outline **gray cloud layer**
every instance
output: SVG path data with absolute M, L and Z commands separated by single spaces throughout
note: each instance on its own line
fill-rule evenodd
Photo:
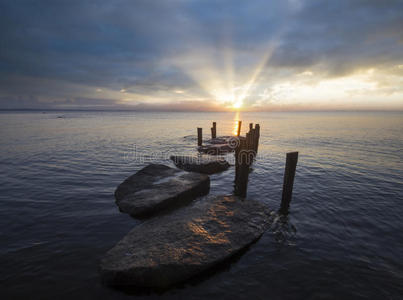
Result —
M 248 67 L 255 54 L 266 47 L 268 41 L 276 41 L 276 47 L 268 65 L 262 71 L 263 80 L 273 81 L 273 77 L 280 78 L 309 69 L 329 78 L 346 75 L 362 68 L 372 67 L 386 69 L 403 64 L 403 1 L 391 0 L 345 0 L 323 1 L 284 0 L 272 1 L 260 0 L 254 1 L 214 0 L 194 1 L 177 0 L 169 1 L 129 0 L 109 1 L 41 0 L 17 0 L 0 2 L 0 108 L 24 108 L 81 107 L 124 108 L 128 106 L 118 96 L 122 89 L 138 95 L 152 95 L 157 92 L 167 99 L 167 103 L 158 104 L 136 99 L 137 108 L 168 108 L 193 107 L 209 110 L 216 106 L 198 83 L 179 67 L 171 62 L 171 58 L 206 49 L 219 52 L 227 47 L 232 49 L 236 72 Z M 194 99 L 184 106 L 184 98 L 172 98 L 171 102 L 164 92 L 183 88 L 197 95 L 204 104 L 195 104 Z M 96 88 L 100 90 L 107 90 L 109 94 L 95 93 Z

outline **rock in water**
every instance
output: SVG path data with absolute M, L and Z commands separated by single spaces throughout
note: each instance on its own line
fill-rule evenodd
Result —
M 230 145 L 226 144 L 211 144 L 209 145 L 203 145 L 198 147 L 198 150 L 199 152 L 211 155 L 222 155 L 230 153 L 235 151 L 235 148 L 232 148 Z
M 212 174 L 216 173 L 221 172 L 228 169 L 230 165 L 224 158 L 212 157 L 204 157 L 182 156 L 171 156 L 170 159 L 174 162 L 177 167 L 186 170 L 184 171 L 196 172 L 206 174 Z
M 194 199 L 199 196 L 208 194 L 210 186 L 210 180 L 207 175 L 195 173 L 190 173 L 159 164 L 150 164 L 125 180 L 124 182 L 119 185 L 115 192 L 115 198 L 120 211 L 131 215 L 137 217 L 150 215 L 163 209 L 178 206 Z
M 233 196 L 211 196 L 196 202 L 192 205 L 175 211 L 171 214 L 149 220 L 137 226 L 124 237 L 116 246 L 109 250 L 101 261 L 100 268 L 101 275 L 104 283 L 109 285 L 120 286 L 129 285 L 141 287 L 166 287 L 185 280 L 227 259 L 257 240 L 270 225 L 270 211 L 262 203 L 249 199 L 244 200 Z
M 234 136 L 222 136 L 214 138 L 213 138 L 209 140 L 205 141 L 208 144 L 224 144 L 233 143 L 233 140 L 235 140 L 239 138 L 240 137 Z
M 230 153 L 235 151 L 235 150 L 239 145 L 241 140 L 245 139 L 245 137 L 229 136 L 224 136 L 205 141 L 204 145 L 198 147 L 198 151 L 202 153 L 204 153 L 212 155 L 221 155 Z

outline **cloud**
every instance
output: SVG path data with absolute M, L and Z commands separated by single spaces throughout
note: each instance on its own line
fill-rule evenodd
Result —
M 403 12 L 403 2 L 390 0 L 382 1 L 351 1 L 341 0 L 339 1 L 323 1 L 309 2 L 293 19 L 282 41 L 282 45 L 277 50 L 271 64 L 281 67 L 288 66 L 292 67 L 311 68 L 315 67 L 330 76 L 346 75 L 353 71 L 361 68 L 388 66 L 402 59 L 403 47 L 403 34 L 401 30 L 403 23 L 401 16 Z
M 67 106 L 94 108 L 182 109 L 221 110 L 240 100 L 248 109 L 270 109 L 271 101 L 283 101 L 284 106 L 292 98 L 295 104 L 313 102 L 287 92 L 280 97 L 276 89 L 289 83 L 297 93 L 300 86 L 314 89 L 332 79 L 345 80 L 374 69 L 376 74 L 369 78 L 376 90 L 365 89 L 351 95 L 364 108 L 369 104 L 359 97 L 366 94 L 376 98 L 377 104 L 395 108 L 403 92 L 401 86 L 403 54 L 403 2 L 391 0 L 362 0 L 306 1 L 302 0 L 252 1 L 174 0 L 170 1 L 124 0 L 113 1 L 77 0 L 43 1 L 22 0 L 0 2 L 0 108 L 21 107 L 40 107 L 47 108 Z M 320 107 L 326 107 L 328 99 L 321 99 Z M 328 90 L 329 98 L 338 91 Z

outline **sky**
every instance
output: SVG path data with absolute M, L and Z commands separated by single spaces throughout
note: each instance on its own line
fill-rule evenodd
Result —
M 180 111 L 229 111 L 233 110 L 256 111 L 331 110 L 403 110 L 403 0 L 325 0 L 321 1 L 291 0 L 197 0 L 25 0 L 0 0 L 0 109 L 110 109 Z

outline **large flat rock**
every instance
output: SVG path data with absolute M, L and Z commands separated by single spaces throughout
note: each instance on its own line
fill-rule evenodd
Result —
M 270 211 L 262 203 L 249 199 L 244 200 L 233 196 L 210 196 L 195 202 L 192 206 L 188 206 L 160 218 L 154 218 L 144 222 L 133 229 L 114 247 L 106 253 L 100 264 L 100 271 L 104 284 L 119 286 L 129 285 L 141 287 L 166 287 L 185 280 L 198 274 L 238 253 L 259 238 L 270 225 Z
M 196 156 L 198 157 L 192 156 L 171 156 L 170 159 L 174 162 L 177 167 L 190 172 L 196 172 L 206 174 L 212 174 L 224 171 L 228 169 L 230 165 L 224 158 L 208 156 L 208 157 L 202 156 L 204 157 Z
M 187 172 L 159 164 L 150 164 L 125 180 L 118 187 L 115 192 L 115 198 L 120 211 L 124 212 L 136 217 L 147 216 L 166 208 L 170 208 L 181 205 L 209 192 L 210 184 L 210 180 L 208 176 L 204 174 L 192 173 Z

